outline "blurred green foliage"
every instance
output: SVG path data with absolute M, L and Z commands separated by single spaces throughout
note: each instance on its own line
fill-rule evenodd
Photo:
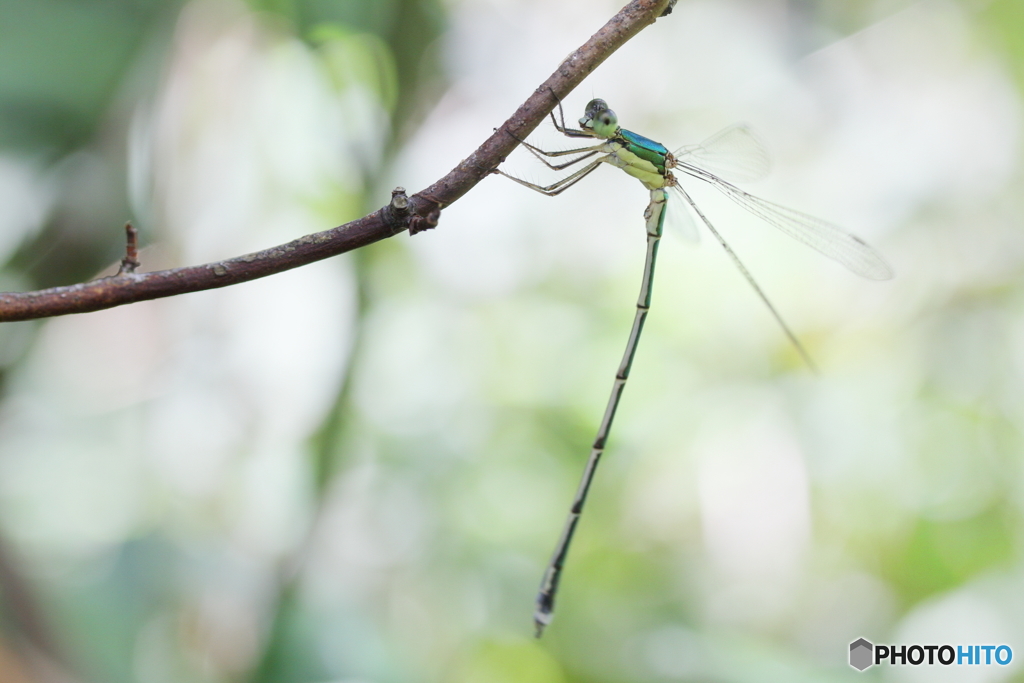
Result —
M 90 142 L 127 75 L 153 38 L 152 32 L 164 26 L 180 3 L 163 0 L 83 0 L 77 3 L 58 0 L 3 0 L 0 4 L 0 146 L 53 160 Z
M 126 192 L 125 140 L 117 134 L 127 125 L 133 103 L 152 96 L 162 76 L 163 58 L 182 2 L 177 0 L 1 0 L 0 5 L 0 147 L 50 168 L 58 204 L 44 228 L 20 249 L 7 266 L 9 275 L 20 278 L 25 288 L 41 288 L 83 281 L 119 257 L 122 248 L 119 226 L 132 217 Z M 325 66 L 347 62 L 357 53 L 376 60 L 373 71 L 387 76 L 374 86 L 391 113 L 392 131 L 410 131 L 443 87 L 436 44 L 444 26 L 443 11 L 434 0 L 283 0 L 279 2 L 252 2 L 254 8 L 279 16 L 299 36 L 323 46 Z M 333 31 L 351 33 L 351 40 L 363 40 L 362 49 L 331 55 L 347 42 L 327 40 Z M 387 148 L 395 150 L 403 135 L 392 134 Z M 143 226 L 143 243 L 152 226 Z
M 170 42 L 185 2 L 175 0 L 0 0 L 0 151 L 25 160 L 51 183 L 55 204 L 43 226 L 21 244 L 3 267 L 6 285 L 26 290 L 89 280 L 102 267 L 120 258 L 123 247 L 122 223 L 132 215 L 127 194 L 126 136 L 133 108 L 153 98 L 164 77 Z M 385 154 L 390 154 L 414 128 L 444 87 L 438 45 L 446 14 L 437 0 L 253 0 L 249 4 L 269 26 L 306 40 L 315 50 L 339 93 L 356 83 L 368 87 L 390 116 L 390 132 L 385 141 Z M 35 645 L 72 663 L 87 680 L 133 681 L 133 654 L 141 625 L 156 607 L 172 602 L 178 590 L 174 551 L 160 535 L 127 541 L 101 579 L 83 591 L 74 585 L 52 595 L 50 615 L 58 633 L 54 642 Z M 285 583 L 264 655 L 252 673 L 252 681 L 308 681 L 327 675 L 311 648 L 311 617 L 297 607 L 294 585 Z M 328 444 L 318 466 L 328 468 L 338 449 L 330 447 L 343 423 L 327 420 L 323 433 Z M 13 635 L 24 629 L 0 586 L 0 610 Z M 4 365 L 16 365 L 21 356 L 12 352 L 16 335 L 6 334 Z M 347 389 L 342 386 L 333 415 L 345 414 Z M 151 241 L 154 226 L 142 224 L 142 245 Z M 5 327 L 5 331 L 37 329 L 36 324 Z M 323 205 L 324 212 L 337 216 L 337 206 Z M 365 168 L 367 187 L 376 181 Z M 0 679 L 10 671 L 0 666 Z
M 1021 565 L 1019 370 L 1012 369 L 1019 342 L 1020 272 L 952 292 L 927 293 L 888 338 L 894 347 L 917 344 L 888 378 L 917 363 L 903 414 L 874 417 L 902 421 L 891 443 L 850 446 L 831 433 L 817 433 L 823 404 L 845 415 L 849 394 L 874 392 L 869 371 L 834 363 L 854 387 L 829 397 L 800 383 L 790 348 L 766 362 L 737 357 L 756 327 L 743 322 L 734 338 L 684 347 L 721 308 L 707 288 L 703 309 L 653 316 L 614 439 L 614 453 L 596 485 L 560 600 L 571 605 L 539 644 L 528 634 L 532 593 L 608 389 L 604 360 L 618 354 L 633 309 L 620 305 L 637 276 L 546 274 L 501 299 L 459 292 L 445 300 L 406 244 L 393 240 L 352 255 L 357 300 L 350 366 L 305 442 L 294 448 L 308 468 L 303 509 L 313 521 L 333 495 L 355 551 L 335 538 L 315 539 L 356 566 L 350 576 L 309 579 L 295 569 L 303 558 L 273 556 L 254 570 L 220 531 L 231 505 L 198 497 L 183 504 L 164 491 L 144 491 L 145 523 L 116 540 L 103 558 L 44 555 L 28 547 L 20 570 L 51 625 L 52 642 L 44 643 L 85 681 L 308 683 L 331 680 L 559 683 L 634 680 L 767 681 L 848 680 L 839 659 L 815 660 L 823 639 L 861 635 L 828 632 L 837 615 L 871 613 L 857 624 L 888 638 L 912 610 L 993 577 L 1009 582 Z M 50 185 L 54 205 L 37 231 L 29 231 L 2 269 L 4 286 L 28 289 L 85 280 L 122 255 L 122 222 L 131 217 L 127 153 L 132 115 L 159 89 L 183 3 L 176 0 L 0 0 L 0 152 L 26 162 Z M 733 580 L 701 554 L 697 452 L 709 405 L 724 414 L 751 394 L 778 396 L 807 450 L 812 519 L 806 571 L 785 604 L 757 623 L 756 596 L 721 589 Z M 338 93 L 358 84 L 389 117 L 381 146 L 359 162 L 358 189 L 337 189 L 309 200 L 327 222 L 371 209 L 395 160 L 449 85 L 443 59 L 444 33 L 460 4 L 432 0 L 247 0 L 247 5 L 274 32 L 303 41 Z M 151 425 L 145 412 L 120 407 L 69 417 L 24 387 L 50 380 L 29 374 L 10 413 L 40 422 L 39 431 L 66 436 L 66 462 L 52 455 L 61 476 L 87 446 L 103 451 L 113 440 L 132 453 Z M 785 3 L 794 53 L 802 56 L 902 8 L 900 3 L 804 1 Z M 1024 5 L 1017 0 L 962 4 L 972 33 L 1024 87 Z M 234 634 L 241 662 L 196 659 L 218 635 L 204 630 L 198 594 L 214 603 L 234 590 L 258 595 L 258 632 Z M 18 373 L 42 324 L 0 328 L 0 373 Z M 952 211 L 942 206 L 921 208 L 894 239 L 922 245 L 941 239 Z M 28 633 L 9 586 L 0 585 L 0 655 Z M 327 603 L 309 583 L 344 593 L 350 580 L 368 593 Z M 392 545 L 415 560 L 414 568 L 372 554 Z M 724 625 L 709 614 L 755 614 L 748 623 Z M 241 466 L 230 474 L 225 499 L 238 494 Z M 416 415 L 387 412 L 404 401 L 419 401 Z M 269 319 L 290 304 L 277 301 L 259 312 Z M 753 438 L 751 451 L 776 447 L 769 437 Z M 826 346 L 831 333 L 811 331 L 807 338 Z M 959 496 L 967 500 L 952 515 L 944 505 Z M 981 359 L 963 374 L 953 361 Z M 4 509 L 22 512 L 32 505 L 18 499 Z M 0 458 L 26 457 L 17 443 Z M 1017 221 L 1012 198 L 998 205 Z M 726 597 L 710 607 L 702 602 L 709 593 Z M 379 385 L 381 396 L 366 399 L 367 385 Z M 144 244 L 160 228 L 144 224 Z M 977 369 L 996 357 L 991 377 Z M 911 491 L 939 500 L 910 501 Z
M 999 42 L 1006 54 L 1008 65 L 1020 83 L 1024 83 L 1024 33 L 1021 29 L 1024 25 L 1024 4 L 1013 0 L 994 0 L 984 4 L 979 13 L 979 17 L 990 34 L 998 38 Z
M 1015 537 L 1015 514 L 1012 508 L 1000 506 L 968 518 L 946 521 L 919 519 L 906 537 L 884 554 L 883 576 L 890 580 L 908 606 L 960 585 L 972 577 L 986 571 L 1009 567 L 1016 558 Z

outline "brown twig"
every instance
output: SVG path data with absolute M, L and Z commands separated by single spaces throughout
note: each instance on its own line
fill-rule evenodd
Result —
M 139 274 L 126 266 L 129 256 L 125 258 L 118 276 L 73 285 L 22 293 L 0 293 L 0 322 L 33 319 L 100 310 L 130 303 L 232 285 L 281 272 L 368 245 L 409 229 L 412 234 L 436 226 L 442 208 L 452 204 L 490 173 L 518 144 L 516 139 L 525 138 L 553 108 L 557 100 L 563 98 L 612 53 L 640 31 L 671 10 L 671 0 L 632 0 L 581 47 L 569 55 L 555 71 L 500 128 L 475 151 L 440 180 L 410 198 L 397 190 L 390 204 L 369 215 L 333 229 L 305 236 L 283 245 L 234 258 L 196 266 Z M 128 253 L 132 251 L 132 237 L 129 231 Z
M 141 264 L 138 257 L 138 230 L 129 222 L 125 224 L 126 238 L 126 255 L 122 260 L 118 271 L 116 275 L 121 275 L 127 273 L 133 273 Z

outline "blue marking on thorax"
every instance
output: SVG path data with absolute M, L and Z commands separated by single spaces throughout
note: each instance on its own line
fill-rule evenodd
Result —
M 660 143 L 628 130 L 624 129 L 620 129 L 620 134 L 625 141 L 643 148 L 660 155 L 667 156 L 669 151 L 664 145 Z

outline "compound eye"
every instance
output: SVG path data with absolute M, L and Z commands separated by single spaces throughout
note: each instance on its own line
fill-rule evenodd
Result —
M 599 116 L 599 120 L 602 126 L 606 127 L 617 125 L 617 116 L 611 109 L 605 109 Z
M 585 111 L 585 118 L 594 119 L 597 115 L 600 112 L 608 109 L 607 103 L 602 99 L 592 99 L 587 105 Z

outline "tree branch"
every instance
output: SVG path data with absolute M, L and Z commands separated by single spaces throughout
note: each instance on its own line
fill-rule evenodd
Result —
M 0 293 L 0 322 L 34 319 L 99 310 L 136 302 L 228 286 L 278 273 L 362 247 L 407 230 L 412 234 L 436 226 L 441 209 L 451 205 L 496 168 L 524 137 L 530 133 L 556 105 L 556 97 L 561 100 L 612 53 L 658 17 L 669 13 L 676 0 L 632 0 L 585 44 L 569 55 L 548 79 L 477 150 L 434 184 L 409 198 L 397 187 L 390 204 L 360 219 L 326 231 L 311 234 L 279 246 L 230 259 L 202 265 L 137 274 L 129 264 L 133 259 L 131 244 L 121 270 L 117 275 L 84 283 L 24 293 Z

